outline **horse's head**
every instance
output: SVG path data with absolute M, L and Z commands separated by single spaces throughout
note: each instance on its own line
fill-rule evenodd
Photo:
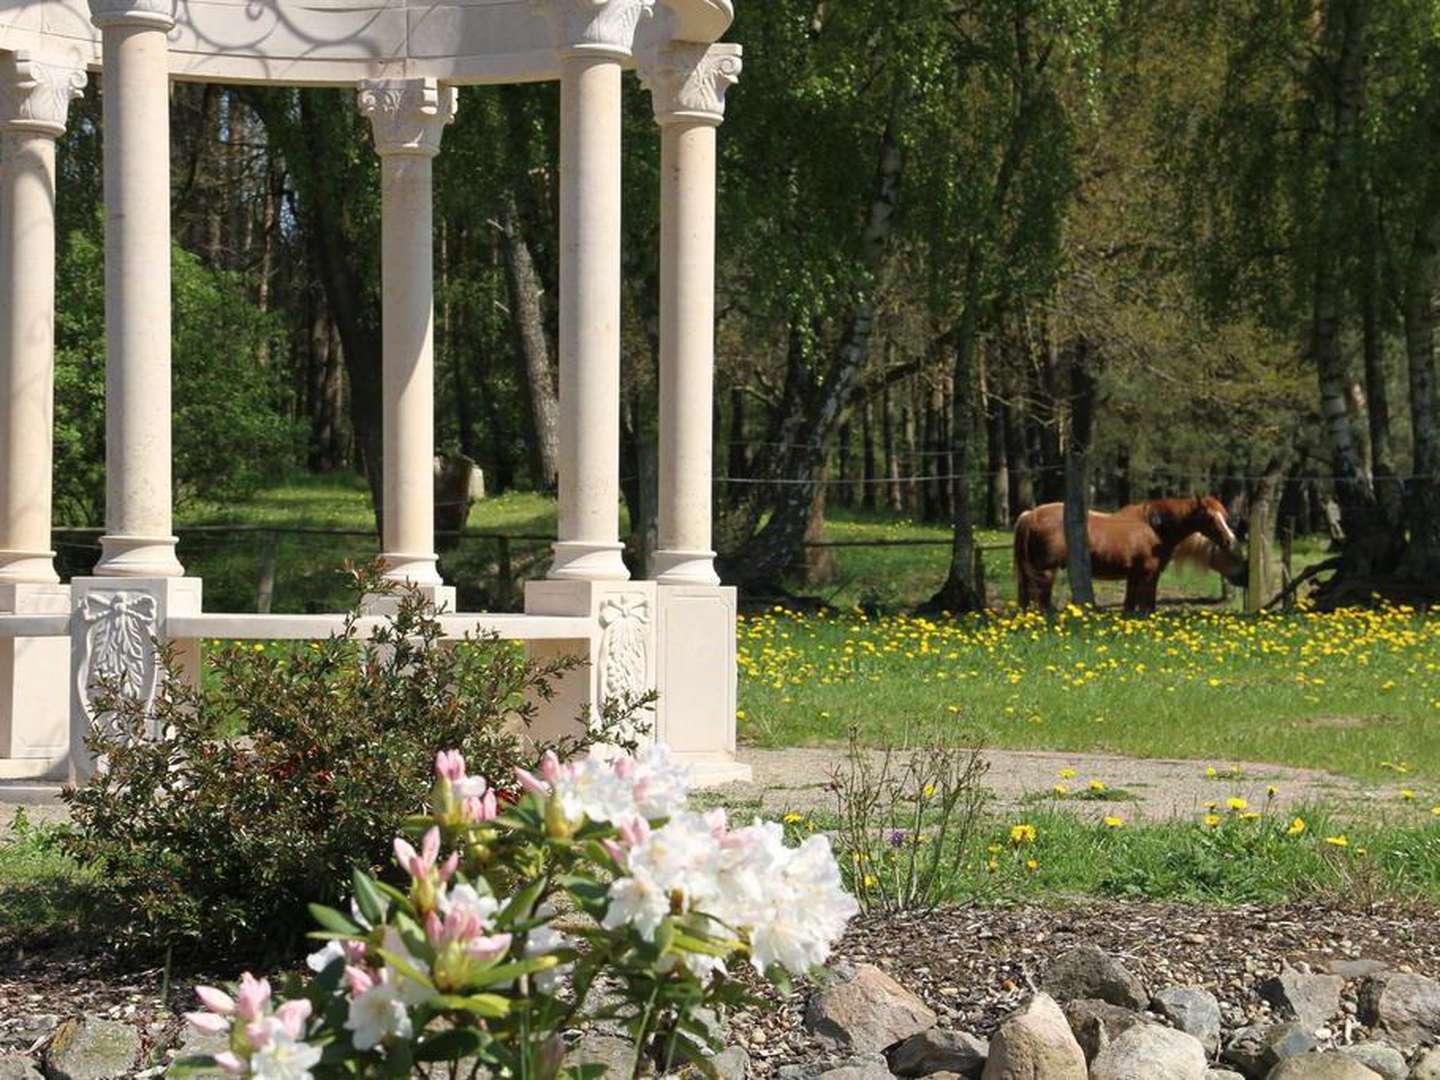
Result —
M 1224 550 L 1232 550 L 1236 543 L 1236 536 L 1229 523 L 1228 515 L 1223 503 L 1211 495 L 1196 496 L 1191 517 L 1198 531 Z

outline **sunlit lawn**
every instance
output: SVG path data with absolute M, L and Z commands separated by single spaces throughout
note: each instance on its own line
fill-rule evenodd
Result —
M 840 741 L 853 726 L 874 743 L 895 737 L 911 719 L 943 718 L 973 730 L 990 745 L 1228 761 L 1256 760 L 1327 769 L 1360 777 L 1415 777 L 1418 782 L 1440 781 L 1440 619 L 1403 611 L 1253 616 L 1211 611 L 1169 611 L 1148 619 L 1127 619 L 1115 612 L 1063 615 L 1051 623 L 1038 614 L 1018 615 L 1012 607 L 1005 613 L 935 621 L 901 615 L 764 613 L 744 619 L 739 633 L 741 737 L 767 747 Z

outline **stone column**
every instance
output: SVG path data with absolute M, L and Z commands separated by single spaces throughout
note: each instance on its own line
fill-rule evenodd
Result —
M 382 212 L 383 452 L 382 558 L 388 578 L 436 593 L 442 588 L 434 539 L 434 447 L 433 160 L 438 153 L 444 127 L 454 119 L 457 92 L 430 79 L 364 81 L 358 92 L 358 107 L 372 122 L 375 147 L 381 158 Z
M 674 42 L 660 48 L 641 68 L 662 131 L 660 332 L 661 336 L 659 546 L 656 556 L 656 737 L 668 743 L 678 759 L 688 764 L 697 783 L 717 783 L 750 777 L 750 768 L 736 760 L 736 590 L 719 585 L 712 548 L 712 409 L 713 405 L 716 130 L 723 117 L 726 91 L 738 80 L 742 65 L 739 45 Z
M 0 62 L 0 614 L 65 614 L 69 608 L 69 589 L 59 584 L 50 547 L 52 492 L 53 342 L 55 277 L 55 144 L 65 127 L 70 101 L 81 94 L 87 78 L 83 67 L 49 61 L 23 52 L 9 55 Z M 64 638 L 0 639 L 0 758 L 13 759 L 0 778 L 30 778 L 57 774 L 69 750 L 68 693 L 69 641 Z
M 712 547 L 712 495 L 716 158 L 716 128 L 723 119 L 726 90 L 738 80 L 742 65 L 739 45 L 674 43 L 663 47 L 641 74 L 651 91 L 656 118 L 661 127 L 660 377 L 659 546 L 655 556 L 656 580 L 662 584 L 719 585 Z
M 552 20 L 561 61 L 559 397 L 561 412 L 559 496 L 559 530 L 550 577 L 563 580 L 608 581 L 628 579 L 618 532 L 619 474 L 621 208 L 621 63 L 629 58 L 638 21 L 652 12 L 654 0 L 534 0 Z
M 0 582 L 52 584 L 58 582 L 50 546 L 51 519 L 55 268 L 55 179 L 56 139 L 63 133 L 70 101 L 81 95 L 87 78 L 83 68 L 46 62 L 25 54 L 14 54 L 0 69 L 0 254 Z
M 170 0 L 90 0 L 91 16 L 102 35 L 103 155 L 105 201 L 105 257 L 107 386 L 106 401 L 107 445 L 106 533 L 101 539 L 102 553 L 93 573 L 101 577 L 182 577 L 172 530 L 170 172 L 168 50 L 166 35 L 175 23 Z

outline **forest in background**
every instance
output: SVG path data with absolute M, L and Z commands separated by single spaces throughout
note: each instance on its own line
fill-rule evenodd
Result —
M 1415 0 L 740 0 L 730 38 L 745 45 L 745 70 L 721 130 L 716 433 L 718 540 L 727 581 L 773 586 L 801 569 L 828 502 L 952 524 L 954 555 L 933 604 L 951 611 L 975 607 L 973 533 L 1041 500 L 1107 507 L 1150 496 L 1215 490 L 1256 527 L 1343 535 L 1336 596 L 1434 591 L 1440 574 L 1440 424 L 1435 397 L 1436 295 L 1440 277 L 1440 4 Z M 172 92 L 176 498 L 238 498 L 279 474 L 356 469 L 379 488 L 380 392 L 378 161 L 351 92 L 176 83 Z M 491 491 L 553 489 L 556 471 L 557 87 L 465 88 L 436 163 L 437 451 L 463 453 L 484 467 Z M 104 386 L 100 93 L 93 80 L 61 146 L 56 453 L 57 521 L 93 525 L 103 518 Z M 653 518 L 658 318 L 658 136 L 646 91 L 626 78 L 622 488 L 638 550 Z

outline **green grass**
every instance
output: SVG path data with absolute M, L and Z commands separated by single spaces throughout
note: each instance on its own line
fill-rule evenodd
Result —
M 740 632 L 740 728 L 743 739 L 765 747 L 839 743 L 854 726 L 867 741 L 880 745 L 911 723 L 949 719 L 979 733 L 987 745 L 1006 748 L 1113 752 L 1142 757 L 1178 757 L 1212 761 L 1260 761 L 1325 769 L 1362 778 L 1394 777 L 1402 770 L 1418 787 L 1440 781 L 1440 742 L 1432 734 L 1440 719 L 1440 619 L 1402 611 L 1253 617 L 1221 612 L 1166 612 L 1149 619 L 1128 619 L 1110 612 L 1058 617 L 1020 616 L 1012 610 L 950 621 L 853 613 L 809 615 L 773 611 L 744 619 Z
M 18 810 L 6 833 L 0 833 L 0 945 L 10 940 L 34 944 L 54 941 L 75 933 L 82 924 L 87 886 L 94 880 L 95 871 L 81 866 L 60 850 L 59 837 L 64 826 L 33 824 Z

